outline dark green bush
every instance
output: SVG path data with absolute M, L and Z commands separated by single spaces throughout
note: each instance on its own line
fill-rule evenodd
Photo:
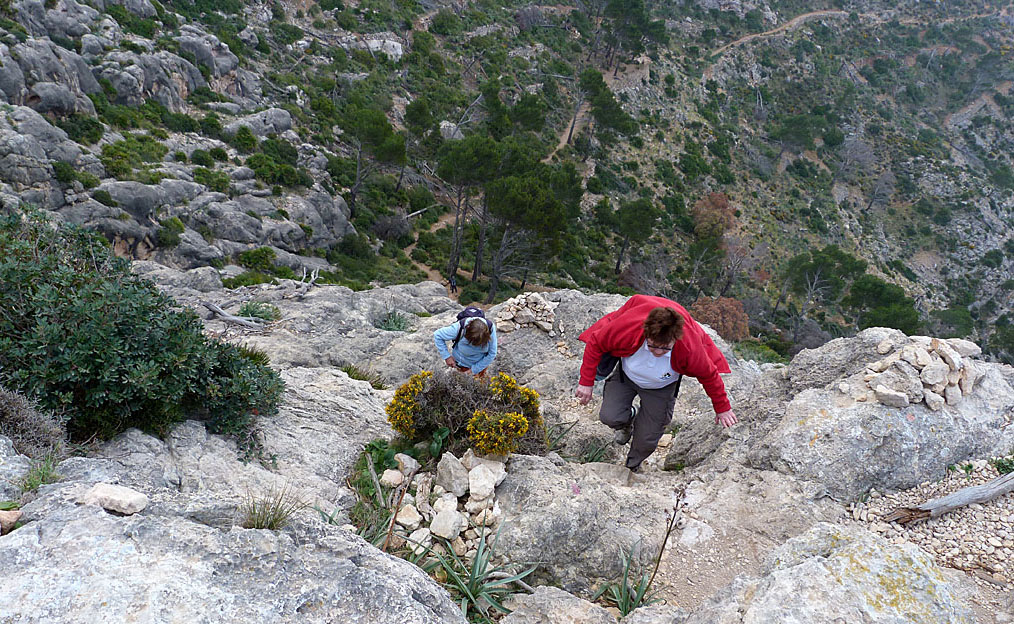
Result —
M 183 223 L 178 217 L 171 217 L 161 221 L 159 230 L 156 233 L 156 237 L 160 246 L 170 248 L 178 246 L 180 242 L 180 235 L 184 232 L 185 228 Z
M 76 179 L 76 175 L 73 166 L 65 162 L 59 161 L 54 161 L 52 164 L 55 179 L 62 184 L 69 184 Z
M 210 190 L 215 192 L 226 193 L 229 191 L 230 179 L 226 173 L 219 171 L 215 171 L 203 167 L 199 167 L 194 170 L 194 182 L 205 185 Z
M 256 271 L 247 271 L 234 278 L 227 278 L 223 279 L 223 287 L 232 289 L 246 286 L 273 282 L 274 278 L 270 275 Z
M 257 148 L 258 142 L 256 137 L 248 126 L 240 126 L 236 133 L 230 140 L 230 144 L 240 151 L 245 153 L 249 153 L 253 151 Z
M 158 433 L 189 416 L 205 417 L 212 431 L 236 435 L 248 450 L 255 448 L 256 416 L 276 413 L 283 386 L 276 373 L 245 358 L 237 348 L 204 337 L 201 320 L 191 311 L 177 311 L 175 301 L 159 292 L 152 283 L 131 274 L 128 262 L 114 257 L 101 237 L 69 225 L 54 227 L 40 214 L 34 212 L 0 219 L 0 323 L 0 383 L 36 399 L 42 407 L 69 415 L 68 430 L 72 439 L 108 438 L 132 426 Z
M 191 154 L 190 159 L 193 164 L 205 167 L 213 167 L 215 163 L 213 159 L 208 152 L 200 149 L 195 149 Z
M 208 153 L 215 161 L 224 162 L 228 160 L 228 155 L 225 149 L 218 147 L 214 147 L 209 150 Z
M 102 138 L 104 131 L 104 125 L 96 118 L 76 113 L 68 117 L 57 121 L 57 126 L 66 132 L 69 138 L 73 141 L 87 145 L 95 143 Z
M 107 206 L 113 207 L 117 207 L 118 203 L 112 197 L 109 192 L 103 189 L 95 191 L 92 195 L 93 199 Z
M 240 265 L 253 270 L 267 273 L 271 273 L 274 269 L 274 261 L 276 257 L 275 251 L 269 247 L 261 247 L 259 248 L 245 251 L 240 253 L 239 258 Z
M 151 136 L 140 134 L 127 134 L 124 139 L 111 144 L 103 145 L 99 158 L 106 170 L 107 174 L 120 179 L 130 176 L 136 166 L 141 163 L 159 162 L 166 154 L 169 148 Z

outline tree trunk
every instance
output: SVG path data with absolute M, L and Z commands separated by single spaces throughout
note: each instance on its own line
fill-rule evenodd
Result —
M 448 277 L 453 276 L 456 274 L 460 257 L 460 253 L 463 225 L 463 213 L 462 208 L 464 187 L 459 186 L 458 190 L 455 214 L 454 229 L 452 233 L 452 248 L 448 262 L 447 271 Z
M 354 184 L 350 190 L 348 204 L 350 215 L 350 220 L 355 217 L 355 205 L 358 192 L 364 177 L 364 167 L 362 161 L 363 149 L 361 144 L 357 150 L 356 159 L 356 175 Z
M 621 263 L 626 250 L 629 243 L 629 236 L 623 238 L 623 243 L 620 249 L 615 267 L 614 272 L 618 274 L 620 270 Z
M 584 102 L 584 96 L 577 99 L 574 111 L 573 116 L 568 135 L 566 142 L 567 145 L 570 145 L 572 140 L 573 135 L 580 109 Z
M 473 282 L 477 282 L 481 274 L 487 226 L 488 204 L 487 198 L 484 193 L 478 240 L 474 266 L 472 277 Z
M 903 507 L 896 509 L 884 517 L 884 521 L 904 524 L 928 518 L 935 518 L 945 513 L 973 503 L 982 503 L 987 502 L 1014 490 L 1014 472 L 1001 476 L 987 483 L 975 486 L 968 487 L 948 495 L 921 504 L 913 508 Z
M 395 190 L 396 194 L 400 189 L 402 185 L 403 180 L 407 166 L 407 162 L 402 165 L 399 175 Z
M 508 240 L 510 233 L 510 226 L 506 224 L 499 248 L 493 255 L 492 269 L 490 273 L 490 290 L 485 303 L 490 304 L 494 301 L 499 285 L 499 281 Z

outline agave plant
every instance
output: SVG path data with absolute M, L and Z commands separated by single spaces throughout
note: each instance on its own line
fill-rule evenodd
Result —
M 535 570 L 535 565 L 518 573 L 512 572 L 514 564 L 496 566 L 492 564 L 500 531 L 498 530 L 491 544 L 486 545 L 485 535 L 481 535 L 475 556 L 470 565 L 458 556 L 447 543 L 446 555 L 432 551 L 446 576 L 444 585 L 461 596 L 460 604 L 463 614 L 467 619 L 469 610 L 474 607 L 486 621 L 490 621 L 488 614 L 489 606 L 504 614 L 511 613 L 501 602 L 503 596 L 514 593 L 510 585 L 523 579 Z

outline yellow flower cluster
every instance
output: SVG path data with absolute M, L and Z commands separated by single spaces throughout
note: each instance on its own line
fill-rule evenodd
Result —
M 516 448 L 516 442 L 528 431 L 529 422 L 520 412 L 492 413 L 481 409 L 475 411 L 467 426 L 470 441 L 476 450 L 483 454 L 507 455 Z
M 415 416 L 419 407 L 416 398 L 423 389 L 425 380 L 433 375 L 431 371 L 423 371 L 409 378 L 410 379 L 397 389 L 392 400 L 385 408 L 390 425 L 400 434 L 410 439 L 415 435 Z
M 525 417 L 534 422 L 541 422 L 539 395 L 536 391 L 518 384 L 515 378 L 503 372 L 499 372 L 490 382 L 490 389 L 496 397 L 508 405 L 520 407 Z

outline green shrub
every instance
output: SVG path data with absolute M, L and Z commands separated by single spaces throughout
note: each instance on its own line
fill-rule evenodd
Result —
M 447 36 L 457 33 L 461 27 L 461 19 L 453 12 L 444 8 L 438 12 L 433 18 L 429 27 L 429 31 L 436 34 Z
M 215 171 L 202 167 L 198 167 L 193 171 L 194 181 L 207 187 L 212 191 L 222 193 L 228 193 L 230 186 L 230 178 L 225 172 Z
M 209 168 L 214 167 L 215 161 L 207 151 L 199 149 L 195 149 L 191 154 L 190 159 L 191 162 L 196 165 Z
M 99 185 L 99 181 L 98 177 L 90 173 L 84 171 L 80 171 L 76 173 L 77 178 L 85 189 L 91 189 Z
M 177 247 L 180 243 L 180 235 L 185 231 L 185 227 L 182 221 L 176 217 L 171 217 L 160 221 L 160 227 L 156 233 L 157 240 L 160 246 L 168 248 Z
M 406 331 L 410 325 L 408 317 L 396 310 L 388 310 L 375 324 L 376 328 L 386 331 Z
M 253 529 L 280 530 L 287 525 L 293 514 L 309 505 L 287 486 L 271 489 L 265 496 L 250 496 L 243 509 L 244 516 L 243 527 Z
M 253 270 L 267 273 L 271 273 L 275 269 L 274 265 L 274 261 L 277 257 L 275 251 L 269 247 L 262 247 L 241 252 L 238 260 L 240 265 Z
M 30 493 L 35 492 L 43 485 L 55 483 L 62 477 L 57 473 L 56 468 L 59 458 L 54 454 L 49 454 L 40 458 L 33 460 L 29 469 L 19 480 L 18 484 L 23 493 Z
M 218 147 L 214 147 L 209 150 L 208 153 L 215 161 L 224 162 L 228 160 L 228 155 L 225 149 Z
M 240 308 L 238 312 L 238 316 L 258 318 L 269 321 L 279 320 L 281 317 L 281 313 L 277 306 L 267 303 L 250 301 L 244 303 Z
M 117 207 L 118 203 L 111 196 L 109 192 L 103 189 L 95 191 L 92 195 L 93 199 L 107 206 L 112 207 Z
M 346 373 L 351 379 L 364 381 L 368 381 L 374 389 L 381 390 L 387 389 L 387 384 L 381 375 L 371 370 L 365 370 L 351 363 L 344 363 L 337 368 Z
M 273 415 L 276 410 L 284 386 L 275 372 L 244 357 L 238 348 L 204 337 L 202 321 L 190 310 L 176 311 L 176 302 L 160 292 L 151 282 L 133 275 L 127 262 L 112 255 L 105 242 L 94 234 L 68 224 L 55 227 L 37 212 L 0 219 L 0 283 L 8 286 L 0 290 L 0 321 L 0 383 L 36 399 L 42 407 L 66 413 L 71 440 L 108 438 L 132 426 L 158 433 L 187 417 L 205 418 L 211 431 L 235 435 L 246 450 L 256 449 L 255 415 Z
M 73 166 L 65 162 L 59 161 L 54 161 L 52 164 L 55 179 L 62 184 L 69 184 L 77 179 Z
M 274 281 L 274 276 L 256 271 L 247 271 L 234 278 L 227 278 L 223 279 L 223 286 L 230 289 L 234 288 L 265 283 L 270 283 Z
M 388 419 L 394 429 L 410 443 L 429 442 L 438 431 L 447 428 L 446 449 L 459 456 L 471 445 L 482 453 L 520 452 L 527 454 L 544 454 L 547 447 L 544 426 L 540 411 L 538 393 L 517 383 L 513 377 L 501 372 L 488 381 L 461 374 L 435 374 L 425 371 L 412 377 L 396 390 L 394 397 L 386 408 Z
M 139 163 L 150 163 L 159 161 L 168 153 L 168 148 L 152 136 L 139 134 L 127 134 L 124 139 L 111 144 L 103 145 L 99 158 L 108 175 L 121 179 L 128 177 Z
M 97 142 L 102 138 L 104 131 L 104 126 L 98 119 L 78 113 L 76 113 L 66 118 L 57 121 L 57 126 L 66 132 L 71 140 L 82 144 L 89 145 Z
M 16 452 L 34 459 L 40 459 L 50 454 L 63 455 L 67 434 L 66 429 L 61 420 L 48 411 L 38 408 L 35 403 L 19 393 L 0 387 L 0 434 L 10 439 Z
M 245 153 L 249 153 L 255 150 L 258 145 L 258 140 L 249 127 L 245 126 L 240 126 L 236 133 L 232 136 L 229 142 L 234 147 L 241 152 Z

